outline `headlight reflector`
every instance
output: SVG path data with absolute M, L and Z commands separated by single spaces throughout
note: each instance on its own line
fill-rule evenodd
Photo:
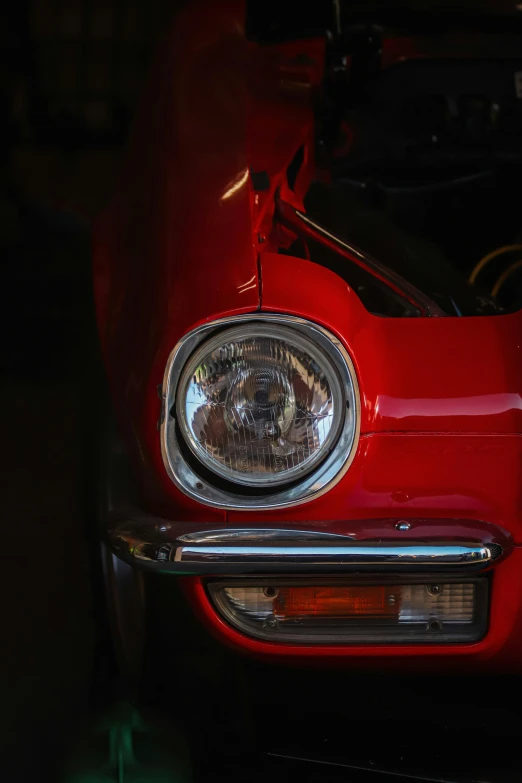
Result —
M 177 390 L 176 411 L 181 433 L 192 452 L 203 465 L 227 481 L 251 487 L 275 486 L 299 480 L 309 474 L 329 453 L 335 445 L 344 421 L 347 398 L 334 364 L 326 352 L 304 335 L 290 327 L 265 323 L 249 323 L 224 330 L 199 347 L 186 363 Z

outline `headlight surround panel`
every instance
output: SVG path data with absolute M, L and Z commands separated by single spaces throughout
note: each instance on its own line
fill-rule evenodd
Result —
M 304 503 L 326 491 L 342 477 L 353 460 L 359 436 L 360 408 L 358 385 L 352 361 L 341 343 L 323 328 L 299 318 L 272 314 L 253 314 L 211 322 L 189 333 L 178 343 L 170 355 L 164 375 L 161 443 L 164 465 L 171 479 L 184 493 L 204 504 L 226 509 L 264 509 Z M 202 367 L 201 362 L 213 352 L 224 359 L 224 366 L 231 366 L 230 357 L 219 348 L 243 340 L 243 348 L 252 349 L 252 345 L 270 342 L 271 350 L 280 350 L 286 338 L 286 346 L 293 346 L 289 353 L 292 372 L 303 375 L 303 367 L 310 373 L 310 365 L 316 372 L 310 383 L 313 392 L 305 392 L 309 399 L 314 391 L 321 396 L 320 406 L 329 407 L 329 426 L 324 438 L 324 448 L 308 450 L 311 457 L 295 462 L 288 471 L 267 472 L 265 467 L 254 476 L 231 469 L 231 460 L 206 459 L 204 453 L 209 444 L 200 443 L 190 425 L 185 398 L 188 388 L 194 397 L 193 367 Z M 217 389 L 222 404 L 235 392 Z M 282 384 L 284 399 L 295 407 L 295 401 Z M 324 371 L 321 378 L 317 376 L 318 368 Z M 272 362 L 274 372 L 279 362 Z

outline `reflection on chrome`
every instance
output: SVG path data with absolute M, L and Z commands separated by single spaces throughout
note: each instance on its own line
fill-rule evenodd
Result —
M 230 529 L 199 532 L 183 535 L 178 538 L 180 542 L 192 544 L 231 543 L 255 543 L 262 544 L 268 541 L 275 543 L 302 543 L 309 542 L 316 543 L 323 542 L 327 544 L 341 540 L 351 540 L 354 536 L 314 531 L 307 530 L 258 528 L 260 529 Z
M 239 564 L 243 562 L 268 563 L 277 562 L 283 567 L 285 563 L 297 562 L 311 565 L 318 564 L 342 564 L 348 566 L 393 566 L 399 569 L 405 565 L 427 567 L 474 565 L 478 563 L 489 563 L 493 558 L 492 550 L 487 547 L 444 544 L 412 544 L 399 546 L 385 542 L 378 544 L 315 545 L 299 546 L 292 545 L 268 546 L 256 545 L 252 546 L 238 545 L 185 545 L 178 548 L 175 557 L 175 561 L 192 563 L 203 562 L 224 562 L 230 564 Z

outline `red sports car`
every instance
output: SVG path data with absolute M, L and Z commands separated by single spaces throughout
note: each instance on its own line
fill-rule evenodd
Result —
M 108 578 L 127 664 L 140 656 L 142 635 L 136 632 L 144 582 L 139 572 L 156 572 L 155 591 L 176 580 L 192 613 L 225 645 L 258 660 L 366 670 L 422 671 L 426 674 L 520 672 L 522 668 L 522 140 L 522 10 L 510 2 L 439 3 L 340 2 L 312 4 L 231 1 L 185 3 L 162 46 L 141 106 L 119 189 L 94 230 L 94 273 L 98 328 L 117 426 L 105 440 L 102 509 Z

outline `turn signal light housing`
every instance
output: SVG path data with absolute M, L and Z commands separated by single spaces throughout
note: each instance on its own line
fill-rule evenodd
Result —
M 469 643 L 483 638 L 487 627 L 488 578 L 453 580 L 445 578 L 441 581 L 420 582 L 410 578 L 407 583 L 339 583 L 312 584 L 308 581 L 285 581 L 255 584 L 251 581 L 210 582 L 207 587 L 214 606 L 228 623 L 247 635 L 267 641 L 302 644 L 412 644 Z

